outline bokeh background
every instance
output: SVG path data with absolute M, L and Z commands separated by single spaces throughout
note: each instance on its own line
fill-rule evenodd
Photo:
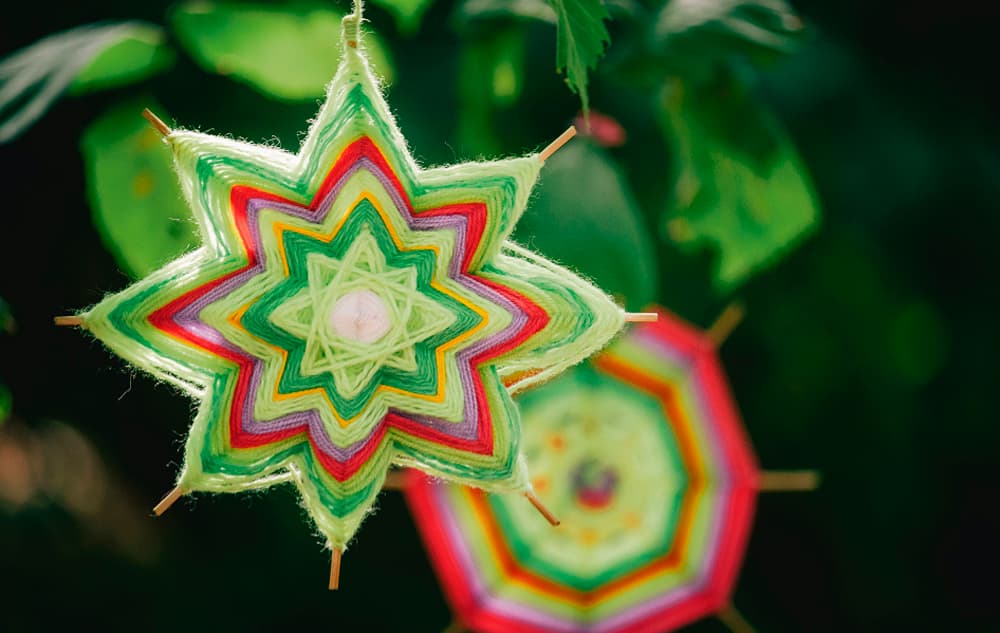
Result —
M 666 38 L 651 27 L 661 1 L 612 2 L 609 51 L 589 78 L 595 137 L 573 141 L 537 195 L 521 238 L 592 275 L 634 307 L 655 301 L 704 326 L 735 298 L 747 305 L 747 317 L 720 352 L 763 467 L 820 469 L 824 483 L 816 493 L 763 495 L 734 603 L 761 632 L 927 630 L 1000 631 L 997 448 L 997 248 L 1000 194 L 995 49 L 1000 8 L 973 0 L 801 1 L 774 18 L 772 2 L 670 1 L 736 19 L 737 27 L 678 28 Z M 386 492 L 345 557 L 340 592 L 325 590 L 328 562 L 290 488 L 239 496 L 196 496 L 155 521 L 148 510 L 172 484 L 193 406 L 172 390 L 136 373 L 80 332 L 53 327 L 51 317 L 94 303 L 165 249 L 184 247 L 189 228 L 141 221 L 123 238 L 104 229 L 132 201 L 173 185 L 150 165 L 141 179 L 134 168 L 144 160 L 107 140 L 135 121 L 141 104 L 156 104 L 167 120 L 295 149 L 319 98 L 306 87 L 263 87 L 239 78 L 238 59 L 204 63 L 195 35 L 217 41 L 236 27 L 187 26 L 170 2 L 22 2 L 0 19 L 0 57 L 53 33 L 95 21 L 137 19 L 164 26 L 169 62 L 143 80 L 58 100 L 39 122 L 0 149 L 5 218 L 0 231 L 0 410 L 0 630 L 42 630 L 65 623 L 145 630 L 285 630 L 308 626 L 337 631 L 441 631 L 450 618 L 400 494 Z M 435 0 L 420 18 L 374 5 L 366 11 L 390 76 L 389 98 L 416 156 L 427 164 L 536 150 L 575 119 L 581 103 L 555 71 L 556 29 L 544 19 L 510 16 L 509 3 Z M 695 237 L 715 230 L 729 235 L 722 250 Z M 279 10 L 305 16 L 316 5 L 278 4 Z M 721 280 L 719 260 L 747 268 Z M 689 631 L 723 631 L 722 624 L 708 619 Z M 279 59 L 292 76 L 310 70 Z M 769 177 L 775 160 L 792 174 Z M 94 199 L 109 205 L 95 221 Z

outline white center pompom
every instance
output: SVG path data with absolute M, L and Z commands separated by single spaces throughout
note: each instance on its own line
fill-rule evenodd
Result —
M 387 308 L 382 299 L 372 291 L 363 290 L 349 292 L 339 298 L 335 303 L 329 315 L 329 323 L 335 333 L 344 338 L 365 343 L 372 343 L 377 341 L 389 331 L 391 325 Z

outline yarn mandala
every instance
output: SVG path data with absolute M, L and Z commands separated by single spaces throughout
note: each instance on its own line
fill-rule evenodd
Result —
M 203 245 L 78 315 L 81 324 L 123 359 L 190 394 L 198 404 L 177 482 L 180 492 L 232 492 L 291 482 L 298 487 L 304 506 L 331 547 L 343 550 L 370 509 L 391 465 L 415 467 L 433 476 L 496 492 L 532 491 L 521 453 L 519 412 L 510 396 L 528 385 L 548 379 L 602 348 L 622 328 L 626 314 L 604 293 L 576 275 L 507 239 L 525 208 L 544 159 L 540 155 L 427 169 L 417 167 L 372 75 L 360 39 L 360 11 L 344 19 L 344 57 L 298 154 L 191 131 L 165 130 L 184 195 L 194 213 Z

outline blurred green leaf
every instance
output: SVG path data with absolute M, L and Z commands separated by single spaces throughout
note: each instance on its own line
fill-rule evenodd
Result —
M 236 78 L 271 96 L 288 100 L 311 100 L 324 94 L 325 87 L 335 73 L 340 55 L 341 22 L 342 14 L 319 6 L 309 6 L 286 9 L 263 5 L 219 4 L 198 1 L 185 4 L 173 11 L 171 19 L 180 41 L 200 65 L 207 70 Z M 393 70 L 386 48 L 376 36 L 366 32 L 363 43 L 376 72 L 387 82 L 392 82 Z
M 555 25 L 557 21 L 557 15 L 551 4 L 545 0 L 466 0 L 457 8 L 456 15 L 461 22 L 479 18 L 504 17 L 512 16 L 537 20 Z M 643 6 L 634 0 L 606 0 L 604 3 L 612 14 L 616 13 L 620 16 L 631 17 L 644 13 Z
M 803 30 L 803 23 L 787 0 L 669 0 L 656 18 L 653 27 L 653 41 L 672 71 L 688 75 L 734 53 L 745 53 L 757 56 L 789 53 L 794 49 Z
M 631 308 L 638 309 L 654 300 L 658 283 L 653 245 L 624 175 L 604 151 L 588 141 L 577 140 L 560 149 L 545 165 L 536 195 L 518 224 L 515 239 L 593 279 L 601 288 L 619 297 Z
M 162 45 L 162 28 L 146 23 L 132 21 L 119 23 L 87 25 L 50 35 L 0 61 L 0 144 L 12 140 L 31 126 L 67 90 L 85 92 L 144 78 L 168 66 L 173 60 L 173 53 Z
M 171 153 L 160 137 L 140 115 L 144 104 L 162 113 L 163 109 L 145 101 L 141 103 L 126 103 L 108 112 L 86 129 L 80 142 L 86 166 L 88 193 L 94 221 L 105 245 L 122 268 L 134 277 L 142 277 L 192 248 L 197 242 L 195 225 L 183 200 L 173 167 Z
M 175 62 L 175 52 L 165 45 L 165 32 L 160 26 L 143 23 L 132 23 L 127 30 L 120 31 L 117 39 L 111 43 L 83 68 L 70 85 L 68 90 L 72 94 L 81 94 L 140 80 L 170 67 Z
M 590 107 L 587 90 L 587 70 L 594 68 L 610 41 L 610 36 L 603 21 L 611 17 L 601 0 L 550 0 L 557 13 L 557 70 L 564 73 L 568 85 L 573 92 L 579 94 L 585 115 Z
M 894 363 L 894 374 L 905 381 L 918 386 L 924 385 L 937 374 L 944 365 L 949 352 L 950 336 L 944 319 L 931 303 L 924 301 L 913 301 L 900 307 L 889 323 L 889 333 L 886 341 L 889 361 Z
M 816 226 L 819 219 L 819 211 L 809 175 L 781 125 L 731 72 L 723 71 L 713 81 L 703 85 L 673 79 L 664 91 L 663 103 L 666 133 L 675 150 L 677 164 L 673 198 L 665 218 L 667 231 L 673 240 L 690 251 L 710 244 L 720 252 L 714 278 L 716 289 L 727 293 L 758 270 L 768 265 Z
M 496 109 L 510 106 L 520 97 L 524 82 L 525 66 L 525 38 L 522 30 L 511 25 L 490 30 L 475 37 L 467 38 L 461 52 L 459 72 L 459 141 L 464 152 L 475 155 L 496 155 L 502 151 L 502 146 L 494 125 L 494 113 Z
M 455 13 L 460 23 L 466 23 L 476 19 L 514 17 L 533 19 L 556 24 L 557 52 L 556 69 L 565 76 L 566 83 L 572 91 L 580 96 L 584 113 L 589 112 L 589 99 L 587 89 L 588 71 L 595 67 L 611 38 L 603 21 L 611 18 L 602 0 L 550 0 L 547 4 L 539 0 L 466 0 Z
M 557 17 L 553 7 L 544 0 L 467 0 L 459 6 L 456 13 L 458 18 L 463 21 L 481 18 L 505 17 L 512 16 L 539 20 L 553 24 L 557 24 Z
M 393 16 L 400 32 L 407 35 L 411 35 L 417 32 L 424 14 L 435 0 L 371 0 L 372 4 L 380 6 L 390 12 Z
M 9 390 L 4 384 L 0 383 L 0 426 L 5 422 L 12 412 L 12 408 L 13 402 L 12 395 Z

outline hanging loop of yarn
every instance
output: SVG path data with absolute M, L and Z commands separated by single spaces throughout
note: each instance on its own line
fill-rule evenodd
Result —
M 350 48 L 357 48 L 360 43 L 361 35 L 361 26 L 363 19 L 362 15 L 363 9 L 363 0 L 354 0 L 352 13 L 344 16 L 342 20 L 342 32 L 343 40 Z

